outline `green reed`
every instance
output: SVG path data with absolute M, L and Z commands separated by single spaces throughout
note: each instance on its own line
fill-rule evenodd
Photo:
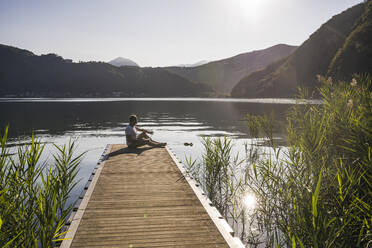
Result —
M 67 206 L 66 202 L 72 189 L 76 184 L 75 180 L 80 162 L 83 154 L 76 156 L 72 155 L 76 145 L 72 140 L 67 145 L 59 146 L 54 145 L 57 151 L 53 156 L 53 162 L 44 161 L 42 163 L 40 159 L 44 151 L 44 145 L 32 135 L 31 142 L 29 145 L 19 146 L 16 154 L 10 154 L 7 141 L 8 128 L 6 128 L 4 134 L 0 136 L 1 142 L 0 165 L 0 247 L 54 247 L 64 233 L 62 229 L 72 209 L 72 206 Z
M 369 247 L 372 243 L 372 236 L 370 231 L 372 222 L 371 210 L 372 198 L 371 182 L 372 172 L 371 150 L 372 138 L 372 97 L 371 93 L 372 77 L 368 76 L 361 76 L 349 83 L 341 82 L 334 84 L 331 79 L 320 78 L 322 85 L 319 90 L 322 96 L 323 104 L 316 106 L 308 104 L 302 105 L 296 105 L 289 111 L 287 119 L 287 130 L 289 149 L 285 152 L 276 146 L 271 134 L 267 128 L 270 118 L 264 117 L 248 116 L 249 127 L 255 135 L 271 140 L 271 147 L 269 155 L 261 156 L 254 161 L 248 163 L 245 184 L 255 193 L 259 203 L 254 215 L 261 233 L 260 237 L 254 237 L 256 243 L 262 242 L 269 247 Z M 258 135 L 257 126 L 261 133 Z M 306 94 L 301 97 L 306 98 Z
M 371 247 L 372 243 L 371 225 L 372 221 L 371 209 L 372 201 L 372 147 L 372 77 L 366 75 L 355 78 L 351 83 L 341 82 L 334 84 L 331 79 L 320 78 L 322 85 L 319 90 L 323 101 L 322 105 L 296 104 L 288 111 L 286 129 L 287 147 L 278 146 L 273 134 L 276 123 L 273 115 L 255 116 L 247 115 L 247 125 L 252 136 L 256 138 L 251 144 L 246 144 L 246 157 L 244 165 L 232 153 L 232 142 L 226 139 L 203 138 L 204 153 L 200 163 L 187 158 L 188 171 L 200 183 L 217 209 L 232 223 L 235 231 L 249 247 Z M 254 193 L 257 202 L 255 208 L 247 210 L 242 200 L 247 191 Z M 300 99 L 309 98 L 305 91 L 301 91 Z
M 204 153 L 200 162 L 194 161 L 190 158 L 186 160 L 189 174 L 200 184 L 212 203 L 227 220 L 237 229 L 240 223 L 239 221 L 242 211 L 240 204 L 242 192 L 244 191 L 242 180 L 239 176 L 241 170 L 241 166 L 243 161 L 239 161 L 239 156 L 237 153 L 234 157 L 232 150 L 234 145 L 230 139 L 229 141 L 226 137 L 213 139 L 208 137 L 202 137 L 202 143 L 204 147 Z

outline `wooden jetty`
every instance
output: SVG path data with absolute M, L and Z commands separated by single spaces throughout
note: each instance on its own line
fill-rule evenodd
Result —
M 109 145 L 104 152 L 102 161 L 99 162 L 90 180 L 90 185 L 86 187 L 78 208 L 76 208 L 61 248 L 88 247 L 132 248 L 143 247 L 244 247 L 240 240 L 233 236 L 233 231 L 202 191 L 197 183 L 185 174 L 185 169 L 169 148 L 155 148 L 145 147 L 137 149 L 129 149 L 124 145 Z

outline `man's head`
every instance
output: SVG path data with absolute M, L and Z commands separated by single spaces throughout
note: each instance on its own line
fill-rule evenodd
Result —
M 130 125 L 132 125 L 132 126 L 136 124 L 137 124 L 137 116 L 133 114 L 131 116 L 130 114 L 129 121 Z

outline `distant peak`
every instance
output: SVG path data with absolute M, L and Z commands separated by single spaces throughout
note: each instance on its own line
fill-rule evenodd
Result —
M 135 62 L 129 59 L 121 57 L 118 57 L 108 62 L 110 64 L 114 66 L 120 67 L 123 66 L 134 66 L 139 67 L 139 65 Z
M 175 66 L 177 67 L 195 67 L 203 65 L 208 63 L 210 62 L 206 60 L 202 60 L 195 63 L 191 64 L 179 64 Z

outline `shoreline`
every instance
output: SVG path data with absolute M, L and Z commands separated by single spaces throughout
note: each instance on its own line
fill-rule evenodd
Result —
M 32 97 L 0 97 L 0 103 L 9 102 L 115 102 L 138 101 L 166 101 L 175 102 L 179 101 L 186 102 L 184 101 L 197 102 L 228 102 L 257 103 L 280 104 L 297 104 L 295 103 L 304 104 L 308 103 L 311 104 L 322 104 L 322 101 L 319 99 L 307 99 L 303 100 L 292 98 L 209 98 L 187 97 L 172 97 L 166 98 L 158 97 L 135 97 L 131 98 L 111 97 L 86 97 L 72 98 L 39 97 L 38 98 Z

